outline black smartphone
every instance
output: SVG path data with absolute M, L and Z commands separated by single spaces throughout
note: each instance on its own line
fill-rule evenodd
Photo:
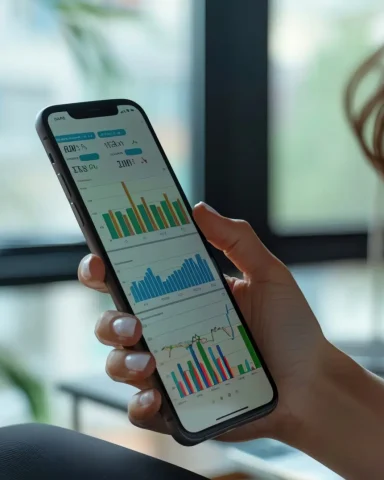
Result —
M 150 351 L 156 359 L 157 369 L 154 380 L 163 397 L 162 413 L 174 438 L 184 445 L 193 445 L 216 436 L 271 412 L 277 404 L 277 389 L 222 274 L 210 253 L 210 247 L 194 222 L 191 209 L 147 116 L 139 105 L 129 100 L 101 101 L 53 106 L 44 109 L 37 117 L 36 128 L 57 176 L 71 205 L 91 251 L 103 258 L 107 268 L 107 283 L 117 309 L 137 315 L 143 325 L 142 347 Z

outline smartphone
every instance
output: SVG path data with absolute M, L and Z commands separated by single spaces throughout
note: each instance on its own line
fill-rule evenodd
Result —
M 91 250 L 102 258 L 107 268 L 106 281 L 117 309 L 136 315 L 144 327 L 141 347 L 152 352 L 157 366 L 154 382 L 163 395 L 162 414 L 174 438 L 183 445 L 195 445 L 271 412 L 277 404 L 277 389 L 228 286 L 211 253 L 210 247 L 194 222 L 189 204 L 145 112 L 138 104 L 128 99 L 50 106 L 38 114 L 36 125 L 39 136 Z

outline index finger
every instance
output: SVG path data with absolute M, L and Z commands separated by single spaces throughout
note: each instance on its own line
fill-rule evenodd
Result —
M 101 258 L 93 254 L 89 254 L 81 260 L 78 270 L 78 277 L 81 283 L 82 283 L 89 288 L 105 293 L 108 293 L 108 289 L 105 283 L 105 266 Z

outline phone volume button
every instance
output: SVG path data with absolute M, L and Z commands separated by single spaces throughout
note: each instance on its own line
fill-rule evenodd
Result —
M 71 203 L 72 208 L 76 218 L 80 226 L 84 226 L 84 222 L 82 217 L 75 204 L 73 203 Z
M 48 153 L 48 156 L 50 161 L 52 165 L 55 165 L 55 162 L 53 157 L 51 153 Z
M 63 189 L 65 192 L 68 198 L 71 198 L 71 194 L 66 182 L 64 178 L 59 172 L 57 175 L 57 176 Z

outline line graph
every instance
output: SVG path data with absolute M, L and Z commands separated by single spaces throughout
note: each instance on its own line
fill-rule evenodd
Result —
M 229 338 L 233 340 L 235 335 L 233 326 L 231 322 L 229 314 L 231 310 L 234 310 L 233 307 L 229 307 L 226 303 L 225 308 L 225 316 L 229 325 L 219 326 L 215 326 L 211 328 L 209 333 L 201 335 L 197 334 L 193 335 L 190 340 L 180 342 L 176 344 L 172 345 L 167 345 L 162 348 L 163 351 L 169 351 L 169 357 L 173 356 L 172 355 L 172 351 L 176 349 L 181 348 L 188 349 L 192 345 L 199 342 L 203 345 L 207 343 L 215 343 L 215 334 L 218 332 L 223 331 Z

